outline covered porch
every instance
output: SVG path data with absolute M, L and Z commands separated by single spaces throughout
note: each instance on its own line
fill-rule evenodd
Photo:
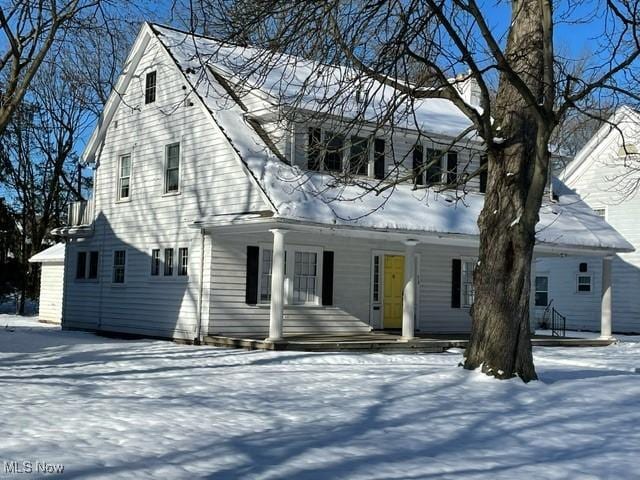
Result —
M 257 217 L 234 224 L 211 225 L 202 229 L 210 238 L 212 249 L 211 271 L 212 281 L 202 341 L 208 344 L 256 349 L 329 351 L 441 351 L 451 348 L 466 348 L 470 326 L 468 309 L 473 302 L 472 273 L 477 257 L 477 237 L 466 235 L 331 227 Z M 556 346 L 602 346 L 611 344 L 611 256 L 600 250 L 590 249 L 602 261 L 601 330 L 599 338 L 580 338 L 539 336 L 534 339 L 534 345 Z M 541 244 L 536 248 L 539 254 L 553 255 L 560 251 L 558 246 Z M 561 249 L 564 254 L 584 254 L 587 249 L 565 247 Z M 236 268 L 229 267 L 233 259 Z

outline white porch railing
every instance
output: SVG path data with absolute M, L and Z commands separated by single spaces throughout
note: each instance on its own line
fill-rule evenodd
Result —
M 94 218 L 94 203 L 92 198 L 88 200 L 76 201 L 69 204 L 68 215 L 68 226 L 74 227 L 75 226 L 79 226 L 92 225 Z

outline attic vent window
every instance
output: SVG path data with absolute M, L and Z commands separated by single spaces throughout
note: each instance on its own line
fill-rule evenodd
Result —
M 588 264 L 585 262 L 579 264 L 579 272 L 584 273 L 588 271 Z
M 147 73 L 145 83 L 145 104 L 149 104 L 155 102 L 156 98 L 156 70 L 151 72 Z
M 634 144 L 624 144 L 619 147 L 618 152 L 618 156 L 621 157 L 625 157 L 631 155 L 636 155 L 639 153 L 638 148 L 638 146 Z

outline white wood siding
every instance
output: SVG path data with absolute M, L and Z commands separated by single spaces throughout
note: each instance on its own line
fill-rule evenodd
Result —
M 571 179 L 569 186 L 575 190 L 592 209 L 606 207 L 606 220 L 636 248 L 636 252 L 617 255 L 612 266 L 612 282 L 613 332 L 636 333 L 640 332 L 640 258 L 640 224 L 637 219 L 640 208 L 640 194 L 629 197 L 620 194 L 620 175 L 624 175 L 626 171 L 617 157 L 617 153 L 621 139 L 619 131 L 612 131 L 590 154 L 590 158 L 585 159 L 585 168 Z M 578 318 L 584 319 L 583 324 L 594 330 L 599 330 L 600 316 L 600 303 L 596 308 L 592 302 L 582 298 L 574 298 L 569 293 L 556 296 Z M 565 261 L 555 260 L 549 263 L 542 262 L 539 268 L 548 269 L 553 277 L 562 278 L 573 259 L 569 257 Z M 640 144 L 639 127 L 625 122 L 620 125 L 627 142 Z M 598 286 L 602 278 L 598 278 Z
M 368 331 L 370 325 L 371 279 L 371 259 L 374 251 L 405 252 L 401 242 L 386 242 L 329 235 L 288 232 L 285 237 L 285 244 L 319 247 L 334 252 L 334 305 L 329 307 L 317 306 L 285 306 L 284 329 L 285 334 Z M 212 277 L 209 333 L 240 336 L 245 335 L 266 336 L 268 332 L 269 305 L 250 306 L 245 303 L 246 270 L 246 246 L 251 245 L 271 244 L 272 238 L 270 233 L 245 235 L 241 238 L 214 234 L 211 270 Z M 469 332 L 471 323 L 468 309 L 451 307 L 451 259 L 477 256 L 477 249 L 420 245 L 417 251 L 421 255 L 419 293 L 419 316 L 416 328 L 430 332 Z
M 62 316 L 63 288 L 64 276 L 64 262 L 48 262 L 42 263 L 41 270 L 39 305 L 39 320 L 52 323 L 60 323 Z
M 69 243 L 66 279 L 68 293 L 64 310 L 64 326 L 71 328 L 88 328 L 176 338 L 194 338 L 198 306 L 201 241 L 199 231 L 188 227 L 194 220 L 211 215 L 247 211 L 263 210 L 268 208 L 226 141 L 194 98 L 192 107 L 185 100 L 187 93 L 181 75 L 154 39 L 147 49 L 110 127 L 99 155 L 94 192 L 96 216 L 94 236 Z M 150 277 L 150 255 L 153 248 L 171 248 L 177 258 L 177 248 L 189 247 L 189 277 Z M 163 195 L 165 145 L 180 141 L 181 156 L 180 193 Z M 79 248 L 100 251 L 99 282 L 75 281 L 75 264 Z M 131 195 L 128 201 L 116 202 L 118 154 L 132 153 Z M 127 250 L 125 285 L 112 284 L 113 250 Z M 144 105 L 144 84 L 146 72 L 157 70 L 157 102 Z M 203 313 L 208 316 L 208 283 L 205 283 Z M 205 265 L 209 265 L 208 253 L 211 248 L 205 247 Z

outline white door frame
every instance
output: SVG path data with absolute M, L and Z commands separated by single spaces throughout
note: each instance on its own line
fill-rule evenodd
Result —
M 370 268 L 370 296 L 369 300 L 370 308 L 370 318 L 369 322 L 371 325 L 374 314 L 374 307 L 379 307 L 380 315 L 380 329 L 384 329 L 384 255 L 397 256 L 405 257 L 405 252 L 400 250 L 391 250 L 375 249 L 371 251 Z M 416 257 L 416 300 L 415 310 L 416 330 L 420 330 L 420 290 L 421 256 L 417 252 Z M 374 275 L 374 256 L 378 256 L 381 258 L 379 270 L 379 301 L 374 304 L 373 297 Z

